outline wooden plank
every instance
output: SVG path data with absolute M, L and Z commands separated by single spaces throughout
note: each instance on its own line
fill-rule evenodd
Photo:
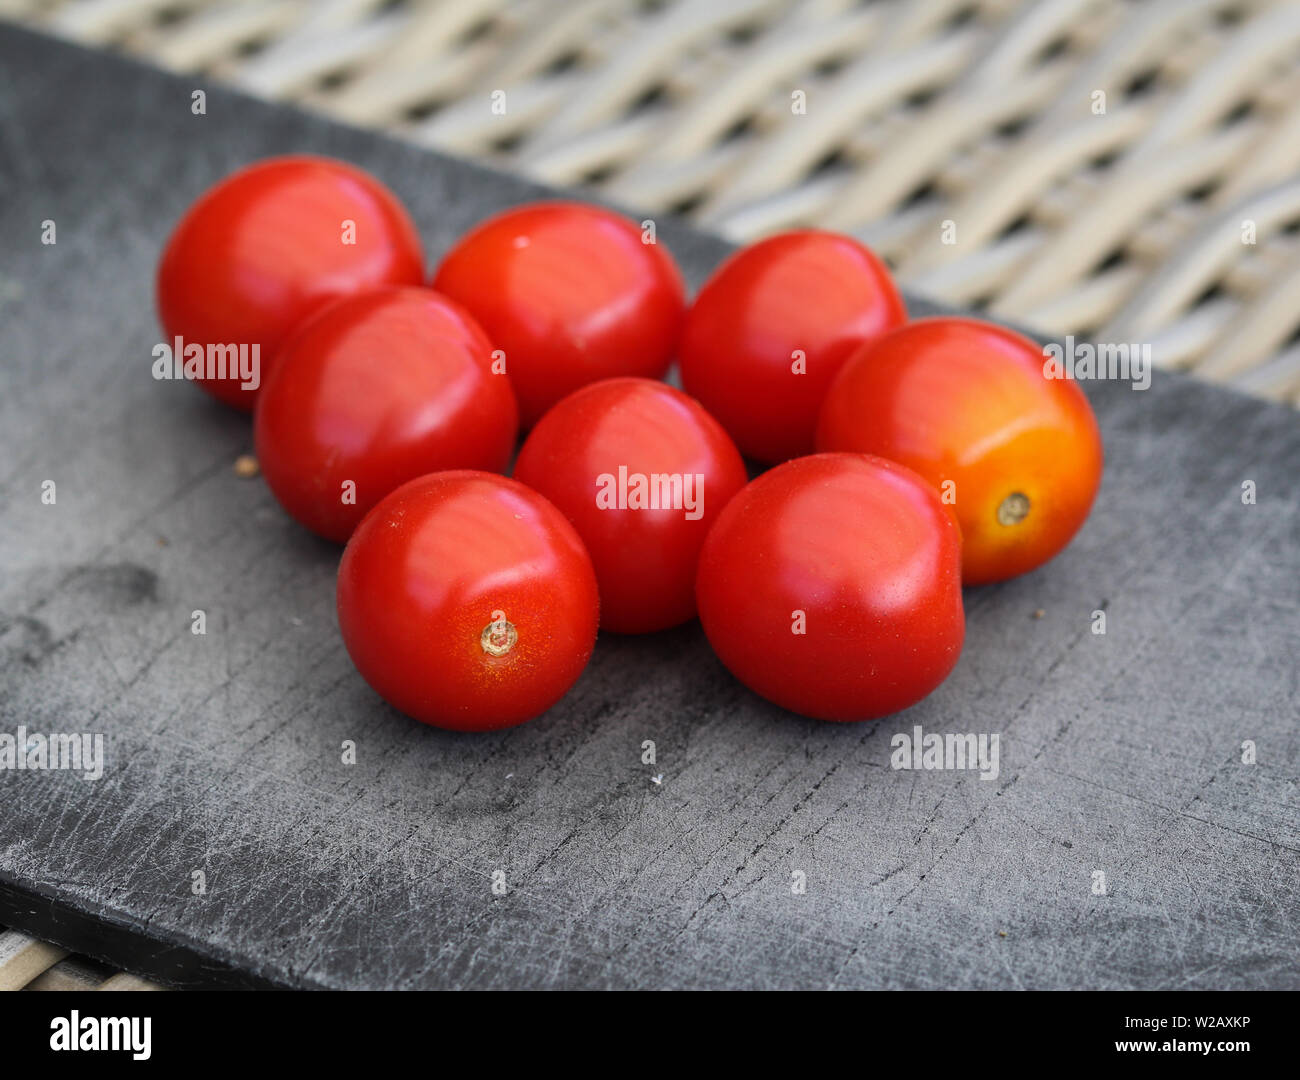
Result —
M 333 582 L 339 551 L 289 522 L 260 481 L 238 478 L 232 463 L 252 445 L 248 421 L 189 387 L 151 379 L 153 265 L 169 228 L 194 196 L 235 166 L 272 153 L 309 150 L 342 156 L 378 173 L 409 203 L 434 257 L 484 214 L 540 194 L 522 181 L 207 86 L 207 115 L 190 113 L 192 83 L 5 27 L 0 37 L 0 731 L 104 733 L 105 775 L 91 783 L 70 772 L 0 771 L 0 921 L 168 982 L 348 987 L 1296 987 L 1300 843 L 1296 656 L 1300 653 L 1300 426 L 1293 412 L 1171 376 L 1140 392 L 1115 382 L 1089 385 L 1107 441 L 1108 471 L 1094 515 L 1072 547 L 1046 569 L 1005 585 L 969 591 L 967 650 L 950 681 L 909 713 L 866 726 L 833 726 L 795 718 L 754 698 L 720 668 L 695 625 L 645 639 L 604 638 L 576 690 L 545 718 L 510 732 L 468 737 L 415 726 L 379 702 L 348 663 L 334 623 Z M 890 769 L 891 736 L 913 729 L 1000 735 L 1000 774 Z M 696 285 L 728 250 L 721 241 L 662 220 L 659 231 Z M 207 636 L 189 633 L 193 610 L 207 611 Z M 342 740 L 357 742 L 357 765 L 340 762 Z M 57 222 L 57 245 L 39 242 L 44 220 Z M 57 504 L 41 503 L 42 481 L 57 481 Z M 641 765 L 642 741 L 656 742 L 657 764 Z M 1107 633 L 1092 633 L 1094 611 L 1106 612 Z

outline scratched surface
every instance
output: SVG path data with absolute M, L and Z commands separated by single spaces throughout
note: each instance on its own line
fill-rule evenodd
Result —
M 246 160 L 296 149 L 338 154 L 376 171 L 412 206 L 432 258 L 481 215 L 536 194 L 520 181 L 210 89 L 207 116 L 190 114 L 192 84 L 7 29 L 0 36 L 0 732 L 104 732 L 106 773 L 93 784 L 66 772 L 0 772 L 0 918 L 177 981 L 203 981 L 203 971 L 167 966 L 172 953 L 283 985 L 343 987 L 1300 987 L 1297 657 L 1300 653 L 1300 426 L 1294 413 L 1168 376 L 1143 393 L 1115 384 L 1090 386 L 1108 446 L 1108 473 L 1094 515 L 1073 546 L 1049 567 L 1010 584 L 967 592 L 967 650 L 948 683 L 909 713 L 870 726 L 830 726 L 793 717 L 752 697 L 720 668 L 695 625 L 647 639 L 603 639 L 576 690 L 545 718 L 511 732 L 470 738 L 415 726 L 380 703 L 347 662 L 332 612 L 337 550 L 291 524 L 259 481 L 236 478 L 231 463 L 251 446 L 249 423 L 190 387 L 151 379 L 153 261 L 172 222 L 205 186 Z M 1000 774 L 890 769 L 890 736 L 919 724 L 927 731 L 1000 734 Z M 660 231 L 697 285 L 726 246 L 667 221 Z M 342 740 L 356 741 L 358 764 L 340 763 Z M 193 610 L 207 612 L 207 635 L 190 633 Z M 57 244 L 39 243 L 44 220 L 56 221 Z M 41 504 L 42 481 L 56 481 L 56 505 Z M 641 764 L 642 741 L 655 741 L 657 764 Z M 493 872 L 504 871 L 508 894 L 493 895 Z M 1241 763 L 1243 741 L 1256 744 L 1257 763 Z

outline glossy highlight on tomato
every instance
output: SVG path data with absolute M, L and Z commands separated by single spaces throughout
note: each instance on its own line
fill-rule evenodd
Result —
M 907 311 L 886 267 L 870 250 L 847 236 L 814 230 L 802 230 L 769 237 L 734 254 L 707 280 L 687 315 L 679 357 L 683 387 L 719 420 L 744 454 L 761 462 L 774 463 L 812 452 L 818 411 L 831 382 L 854 349 L 903 323 Z
M 483 731 L 513 726 L 540 715 L 561 698 L 584 669 L 595 641 L 598 619 L 597 583 L 586 549 L 564 516 L 540 495 L 514 480 L 488 473 L 458 470 L 430 474 L 403 485 L 376 506 L 352 535 L 340 564 L 337 597 L 339 622 L 347 650 L 362 677 L 392 706 L 421 722 L 457 731 Z
M 158 314 L 170 347 L 178 336 L 187 345 L 258 346 L 260 365 L 255 387 L 243 388 L 239 377 L 196 379 L 204 389 L 226 403 L 250 411 L 283 340 L 296 325 L 330 301 L 355 291 L 383 285 L 419 285 L 424 273 L 420 236 L 398 199 L 373 176 L 344 162 L 313 156 L 288 156 L 259 161 L 225 178 L 197 200 L 172 231 L 159 263 L 156 286 Z
M 281 505 L 299 522 L 326 538 L 344 542 L 365 514 L 396 487 L 420 475 L 448 468 L 505 472 L 517 436 L 517 410 L 507 376 L 493 369 L 490 342 L 468 313 L 448 299 L 424 287 L 388 287 L 336 301 L 308 321 L 287 341 L 258 399 L 254 428 L 256 454 L 264 476 Z
M 590 551 L 601 592 L 601 628 L 623 633 L 644 633 L 677 625 L 695 616 L 695 569 L 707 531 L 724 506 L 748 481 L 743 460 L 724 430 L 698 403 L 672 386 L 648 379 L 628 377 L 600 381 L 576 391 L 551 409 L 531 431 L 516 462 L 514 476 L 550 499 L 569 518 Z
M 705 541 L 697 577 L 698 614 L 709 641 L 725 666 L 750 689 L 780 706 L 806 716 L 833 721 L 861 721 L 894 713 L 922 699 L 941 683 L 957 662 L 965 635 L 960 583 L 960 535 L 932 488 L 910 470 L 882 459 L 856 454 L 823 454 L 794 459 L 759 476 L 727 505 Z
M 492 217 L 469 232 L 448 253 L 434 275 L 432 287 L 464 305 L 481 324 L 496 347 L 502 351 L 519 402 L 522 424 L 531 427 L 551 405 L 580 387 L 603 378 L 626 375 L 660 378 L 668 369 L 679 335 L 685 306 L 683 284 L 675 264 L 662 243 L 648 243 L 640 225 L 596 206 L 564 202 L 524 205 Z
M 1042 565 L 1065 547 L 1086 520 L 1102 479 L 1103 451 L 1099 430 L 1088 400 L 1074 380 L 1045 377 L 1043 348 L 1015 331 L 970 318 L 944 317 L 919 320 L 864 347 L 846 364 L 827 396 L 818 426 L 818 450 L 875 453 L 908 466 L 944 493 L 963 534 L 963 576 L 966 584 L 977 585 L 1011 578 Z

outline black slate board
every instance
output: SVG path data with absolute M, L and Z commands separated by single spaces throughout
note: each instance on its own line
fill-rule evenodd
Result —
M 238 480 L 230 465 L 250 444 L 249 422 L 190 387 L 151 379 L 153 265 L 170 225 L 205 186 L 249 159 L 300 149 L 339 155 L 376 172 L 409 203 L 434 258 L 475 219 L 538 192 L 510 177 L 208 87 L 208 115 L 190 114 L 192 83 L 8 28 L 0 35 L 0 730 L 105 732 L 107 772 L 94 784 L 67 773 L 0 772 L 0 920 L 178 983 L 354 987 L 1300 987 L 1297 657 L 1300 652 L 1300 425 L 1294 412 L 1165 375 L 1144 393 L 1113 383 L 1090 385 L 1108 448 L 1107 476 L 1092 519 L 1066 554 L 1027 578 L 967 593 L 968 646 L 952 678 L 929 700 L 900 716 L 867 726 L 831 726 L 787 715 L 738 687 L 711 655 L 696 625 L 648 639 L 604 638 L 577 689 L 546 717 L 508 733 L 469 737 L 418 727 L 378 702 L 347 661 L 332 614 L 336 550 L 290 523 L 260 481 Z M 928 731 L 1000 733 L 1002 774 L 891 771 L 890 737 L 919 723 Z M 722 242 L 664 220 L 660 232 L 696 285 L 727 250 Z M 191 610 L 207 610 L 208 635 L 190 634 Z M 357 741 L 359 764 L 340 764 L 341 740 Z M 39 243 L 43 220 L 57 221 L 57 245 Z M 43 480 L 57 481 L 57 505 L 40 502 Z M 645 739 L 657 743 L 657 765 L 640 764 Z M 505 870 L 509 894 L 493 896 L 493 871 Z M 1257 744 L 1258 763 L 1241 764 L 1243 740 Z M 1093 611 L 1106 611 L 1107 634 L 1090 632 Z M 193 870 L 206 873 L 206 895 L 191 894 Z M 1242 505 L 1245 480 L 1257 484 L 1258 504 Z

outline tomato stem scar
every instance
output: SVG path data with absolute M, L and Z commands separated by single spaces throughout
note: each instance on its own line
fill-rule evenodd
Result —
M 485 626 L 481 634 L 480 641 L 483 651 L 494 657 L 500 657 L 508 654 L 518 641 L 518 634 L 515 626 L 507 620 L 502 612 L 493 612 L 494 620 Z
M 1029 515 L 1031 504 L 1027 496 L 1018 492 L 1009 493 L 999 506 L 997 512 L 997 521 L 1004 526 L 1013 526 L 1022 522 Z

